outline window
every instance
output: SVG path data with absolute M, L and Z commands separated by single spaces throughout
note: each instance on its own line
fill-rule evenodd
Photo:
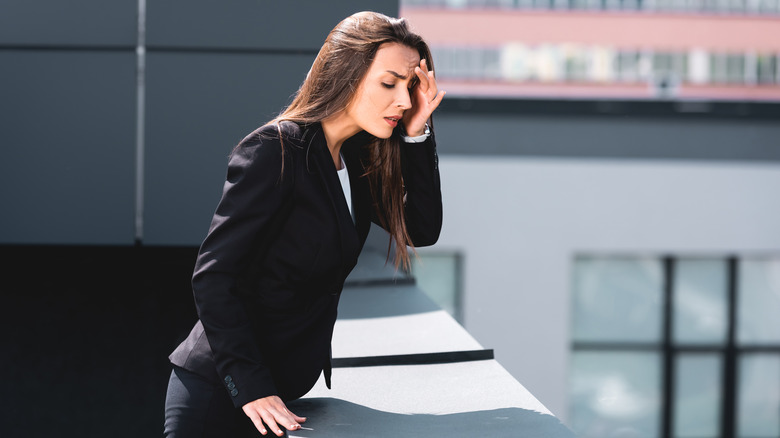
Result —
M 413 257 L 411 273 L 415 280 L 418 287 L 443 309 L 459 322 L 463 324 L 462 299 L 462 283 L 461 279 L 462 267 L 462 256 L 458 253 L 436 253 L 428 251 L 419 253 L 419 257 Z
M 436 46 L 432 47 L 439 78 L 449 80 L 504 82 L 555 82 L 578 83 L 589 82 L 608 83 L 640 83 L 663 80 L 668 83 L 679 85 L 683 82 L 698 84 L 774 85 L 780 83 L 779 58 L 776 54 L 758 53 L 728 53 L 693 50 L 686 52 L 676 52 L 623 49 L 616 49 L 606 46 L 592 46 L 573 44 L 540 44 L 531 46 L 520 43 L 510 43 L 497 47 L 474 47 Z
M 440 46 L 431 48 L 438 78 L 474 80 L 496 80 L 502 77 L 500 49 L 479 47 L 449 47 Z
M 718 437 L 763 438 L 780 436 L 780 320 L 777 316 L 780 305 L 780 257 L 654 257 L 582 256 L 573 261 L 572 331 L 573 349 L 570 382 L 570 426 L 580 437 L 627 436 L 647 437 L 700 438 Z
M 620 51 L 617 56 L 615 69 L 617 73 L 617 77 L 620 81 L 627 82 L 638 82 L 640 75 L 640 61 L 641 59 L 639 51 Z
M 780 79 L 778 79 L 778 55 L 763 54 L 757 55 L 756 64 L 757 71 L 756 74 L 756 79 L 759 84 L 772 84 L 776 82 L 780 83 Z

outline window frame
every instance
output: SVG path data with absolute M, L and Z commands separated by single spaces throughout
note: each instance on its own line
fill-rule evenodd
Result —
M 659 433 L 660 437 L 674 437 L 675 390 L 675 365 L 679 357 L 686 354 L 714 353 L 720 358 L 722 366 L 721 375 L 721 402 L 719 408 L 718 436 L 724 438 L 738 437 L 739 379 L 738 365 L 740 358 L 750 354 L 761 353 L 780 354 L 780 342 L 761 344 L 739 344 L 737 337 L 737 320 L 739 264 L 740 257 L 733 255 L 723 257 L 726 263 L 726 313 L 727 323 L 725 340 L 721 345 L 703 342 L 692 342 L 678 343 L 674 341 L 674 288 L 677 262 L 686 256 L 663 255 L 659 257 L 662 265 L 662 291 L 661 317 L 662 331 L 660 341 L 642 342 L 586 341 L 574 341 L 572 335 L 571 352 L 659 352 L 661 360 L 661 373 Z M 597 257 L 597 254 L 582 254 L 574 257 L 575 264 L 579 256 Z

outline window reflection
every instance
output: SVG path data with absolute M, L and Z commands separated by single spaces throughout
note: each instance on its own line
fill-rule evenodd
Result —
M 652 258 L 579 258 L 574 265 L 573 328 L 573 340 L 578 341 L 659 341 L 661 333 L 662 273 L 660 260 Z
M 714 343 L 720 345 L 725 341 L 727 322 L 726 310 L 727 306 L 727 292 L 726 263 L 724 259 L 679 259 L 676 264 L 674 279 L 674 293 L 673 297 L 674 321 L 673 325 L 675 341 L 685 343 Z
M 573 358 L 573 364 L 570 391 L 571 406 L 570 423 L 579 436 L 599 438 L 616 436 L 647 437 L 655 437 L 659 436 L 660 388 L 660 357 L 659 353 L 637 352 L 575 352 Z
M 716 354 L 686 354 L 677 358 L 675 369 L 675 391 L 673 428 L 675 437 L 686 438 L 719 438 L 720 410 L 722 398 L 721 384 L 722 374 L 722 358 Z
M 747 344 L 780 343 L 780 319 L 778 315 L 780 311 L 780 259 L 745 259 L 739 263 L 739 289 L 737 331 L 740 344 Z
M 412 268 L 411 272 L 419 288 L 427 294 L 433 301 L 457 320 L 462 323 L 461 289 L 460 281 L 461 269 L 461 255 L 456 253 L 420 253 L 417 257 L 413 257 Z
M 780 436 L 780 355 L 772 354 L 747 354 L 739 360 L 738 407 L 738 415 L 737 419 L 738 437 L 747 438 L 767 438 Z

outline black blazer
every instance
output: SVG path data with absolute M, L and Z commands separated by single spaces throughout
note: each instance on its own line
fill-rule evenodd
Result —
M 372 222 L 378 223 L 363 164 L 367 158 L 365 145 L 371 136 L 363 132 L 347 140 L 342 147 L 342 154 L 348 170 L 355 220 L 351 216 L 320 124 L 301 126 L 291 122 L 283 122 L 281 140 L 276 126 L 264 126 L 247 136 L 231 154 L 222 197 L 217 207 L 209 231 L 200 248 L 192 280 L 193 292 L 199 318 L 189 335 L 168 357 L 173 364 L 223 384 L 237 407 L 268 395 L 278 395 L 285 400 L 301 397 L 313 387 L 323 369 L 329 386 L 330 345 L 340 294 L 345 280 L 356 263 Z M 433 134 L 423 143 L 401 143 L 403 177 L 406 191 L 406 218 L 408 230 L 416 247 L 432 245 L 438 239 L 442 218 L 441 193 L 435 142 Z

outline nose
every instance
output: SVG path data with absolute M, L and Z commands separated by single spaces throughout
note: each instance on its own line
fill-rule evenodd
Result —
M 410 91 L 405 87 L 398 87 L 400 92 L 396 99 L 396 106 L 404 111 L 411 108 L 411 102 Z

